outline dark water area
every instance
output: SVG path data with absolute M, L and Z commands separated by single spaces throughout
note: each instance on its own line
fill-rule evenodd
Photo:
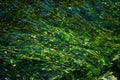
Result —
M 0 80 L 100 80 L 104 78 L 111 80 L 120 80 L 119 74 L 120 68 L 120 2 L 117 0 L 1 0 L 0 3 Z

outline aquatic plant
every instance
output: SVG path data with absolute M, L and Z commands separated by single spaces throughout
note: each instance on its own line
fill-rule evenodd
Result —
M 65 0 L 67 1 L 61 0 L 5 0 L 1 0 L 0 3 L 0 62 L 0 79 L 7 80 L 57 80 L 97 80 L 101 76 L 108 71 L 112 71 L 115 76 L 119 79 L 120 63 L 120 34 L 119 21 L 120 13 L 119 9 L 120 5 L 120 2 L 116 0 L 95 0 Z

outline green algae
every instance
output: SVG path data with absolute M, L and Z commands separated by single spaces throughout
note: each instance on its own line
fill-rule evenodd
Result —
M 38 1 L 30 0 L 32 1 L 24 0 L 13 0 L 9 1 L 0 1 L 0 61 L 1 59 L 0 65 L 1 71 L 0 75 L 0 79 L 21 80 L 56 80 L 54 79 L 61 80 L 97 80 L 100 76 L 108 71 L 112 71 L 119 80 L 119 72 L 120 68 L 119 63 L 120 63 L 119 59 L 120 51 L 120 35 L 119 30 L 120 32 L 119 24 L 120 26 L 119 19 L 119 12 L 120 2 L 116 0 L 115 1 L 109 0 L 104 1 L 84 0 L 65 0 L 67 1 L 59 0 L 36 0 Z

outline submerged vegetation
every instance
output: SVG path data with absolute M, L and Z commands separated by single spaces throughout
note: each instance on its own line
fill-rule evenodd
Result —
M 117 0 L 1 0 L 0 3 L 0 80 L 97 80 L 104 74 L 108 72 L 112 72 L 114 76 L 118 79 L 120 79 L 120 34 L 120 2 Z

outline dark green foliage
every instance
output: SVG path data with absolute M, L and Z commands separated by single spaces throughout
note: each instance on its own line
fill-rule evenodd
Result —
M 116 0 L 1 0 L 0 3 L 0 80 L 96 80 L 102 75 L 108 71 L 112 71 L 115 76 L 119 78 L 120 65 L 120 29 L 119 25 L 120 25 L 119 21 L 120 13 L 119 8 L 120 6 L 120 2 Z

